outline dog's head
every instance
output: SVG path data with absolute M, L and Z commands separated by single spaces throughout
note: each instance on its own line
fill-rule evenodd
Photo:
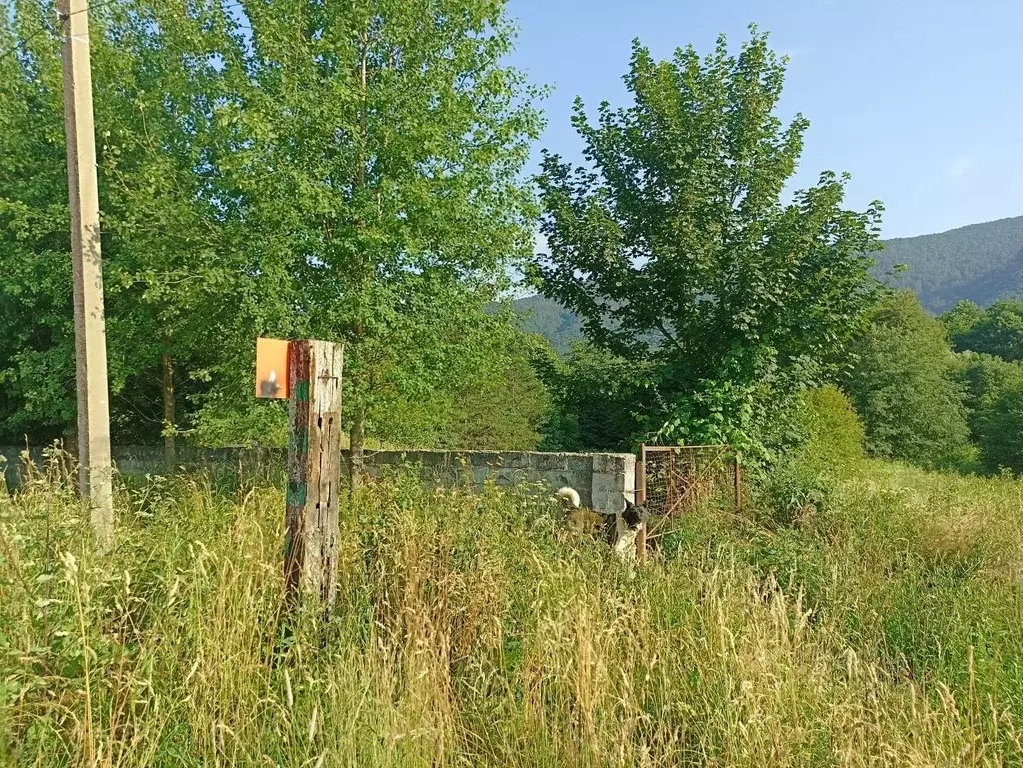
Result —
M 621 514 L 624 522 L 631 529 L 636 530 L 646 522 L 648 514 L 646 509 L 641 505 L 634 504 L 626 498 L 625 503 L 625 508 Z

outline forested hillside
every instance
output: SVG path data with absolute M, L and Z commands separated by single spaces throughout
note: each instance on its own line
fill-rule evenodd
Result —
M 885 241 L 885 249 L 878 257 L 883 272 L 897 264 L 905 264 L 908 268 L 898 279 L 898 286 L 913 290 L 925 307 L 933 312 L 945 311 L 961 300 L 966 299 L 985 306 L 998 299 L 1023 296 L 1023 216 L 971 225 L 941 233 Z
M 896 265 L 903 264 L 908 268 L 893 281 L 897 287 L 906 288 L 916 293 L 924 307 L 935 313 L 947 311 L 959 300 L 970 300 L 984 307 L 999 299 L 1023 296 L 1023 216 L 971 225 L 940 233 L 884 241 L 885 249 L 877 255 L 879 274 L 887 273 Z M 517 312 L 528 315 L 525 330 L 542 335 L 559 351 L 565 351 L 574 339 L 581 338 L 581 325 L 578 318 L 552 301 L 540 296 L 531 296 L 515 301 Z
M 528 333 L 538 334 L 546 338 L 559 353 L 568 351 L 572 342 L 582 337 L 582 325 L 580 320 L 575 314 L 559 305 L 555 302 L 540 295 L 535 295 L 518 299 L 514 303 L 515 311 L 526 316 L 524 330 Z

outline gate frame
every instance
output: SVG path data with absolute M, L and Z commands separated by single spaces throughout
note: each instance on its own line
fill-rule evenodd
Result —
M 647 460 L 648 454 L 661 453 L 672 453 L 682 449 L 717 449 L 726 450 L 732 452 L 733 482 L 733 497 L 736 515 L 742 512 L 742 474 L 741 453 L 725 444 L 705 445 L 649 445 L 642 442 L 636 464 L 636 504 L 646 504 L 647 498 Z M 647 527 L 645 524 L 637 536 L 637 555 L 641 562 L 645 561 L 647 546 Z M 664 517 L 670 517 L 675 510 L 668 510 Z

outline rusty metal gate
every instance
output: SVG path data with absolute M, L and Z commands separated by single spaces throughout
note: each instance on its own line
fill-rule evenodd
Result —
M 727 445 L 661 446 L 643 444 L 641 448 L 637 472 L 637 487 L 647 509 L 654 516 L 673 517 L 708 503 L 731 505 L 740 512 L 742 495 L 742 474 L 739 454 Z

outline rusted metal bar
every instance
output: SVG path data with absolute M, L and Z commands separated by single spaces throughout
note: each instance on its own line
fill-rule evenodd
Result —
M 640 458 L 636 464 L 636 474 L 635 503 L 642 506 L 646 501 L 645 444 L 641 445 Z M 636 550 L 638 562 L 642 564 L 646 561 L 647 549 L 647 529 L 648 521 L 642 524 L 637 532 L 636 541 Z

